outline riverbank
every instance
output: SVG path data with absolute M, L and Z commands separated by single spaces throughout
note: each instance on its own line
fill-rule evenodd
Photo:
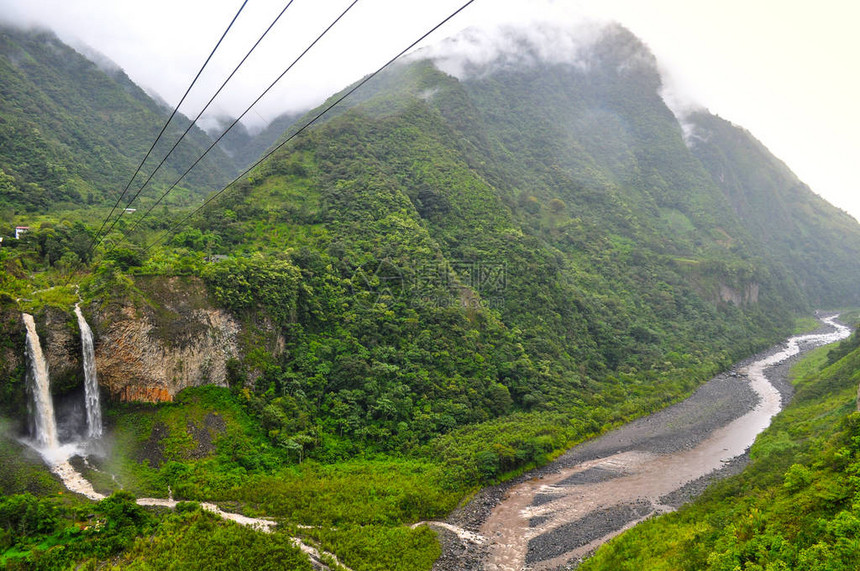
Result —
M 860 490 L 856 475 L 860 469 L 860 450 L 857 446 L 860 420 L 856 405 L 860 351 L 856 334 L 851 341 L 839 344 L 839 349 L 824 348 L 805 358 L 792 372 L 797 394 L 757 439 L 751 451 L 752 459 L 741 474 L 714 484 L 705 493 L 675 513 L 643 523 L 598 550 L 580 566 L 591 571 L 637 571 L 641 569 L 666 569 L 690 571 L 729 569 L 860 569 L 860 552 L 854 523 L 860 518 L 860 507 L 855 500 Z
M 791 346 L 784 343 L 736 365 L 733 369 L 708 381 L 686 400 L 572 449 L 549 465 L 498 486 L 487 488 L 450 516 L 448 523 L 487 536 L 485 544 L 465 543 L 452 534 L 443 533 L 444 553 L 433 569 L 448 571 L 554 569 L 563 567 L 585 555 L 617 533 L 654 514 L 674 509 L 701 493 L 711 481 L 740 471 L 746 463 L 745 450 L 793 392 L 787 373 L 792 363 L 806 350 L 847 335 L 848 330 L 840 325 L 832 325 L 813 334 L 796 338 Z M 758 370 L 766 368 L 767 379 L 759 379 L 766 387 L 756 386 Z M 753 415 L 767 399 L 769 410 Z

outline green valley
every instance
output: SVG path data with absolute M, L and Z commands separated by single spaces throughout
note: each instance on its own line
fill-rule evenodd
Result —
M 168 114 L 118 70 L 104 71 L 48 33 L 0 28 L 0 322 L 0 412 L 3 416 L 0 560 L 10 568 L 311 568 L 295 537 L 357 570 L 430 569 L 442 551 L 434 530 L 417 522 L 443 519 L 480 488 L 546 464 L 571 446 L 681 400 L 717 373 L 786 337 L 812 309 L 860 306 L 860 224 L 810 191 L 747 132 L 704 111 L 691 117 L 702 140 L 688 137 L 660 96 L 661 78 L 654 55 L 624 27 L 608 24 L 581 55 L 588 64 L 531 59 L 513 65 L 504 55 L 455 75 L 421 51 L 387 69 L 188 220 L 203 197 L 319 111 L 284 117 L 257 138 L 239 131 L 160 208 L 134 228 L 123 219 L 97 248 L 90 245 L 106 213 Z M 848 413 L 856 349 L 849 344 L 831 352 L 829 368 L 799 375 L 797 401 L 754 448 L 751 475 L 725 481 L 687 510 L 647 523 L 603 549 L 589 565 L 628 569 L 630 553 L 666 562 L 663 568 L 732 568 L 746 561 L 803 561 L 817 551 L 851 548 L 851 417 Z M 101 454 L 72 457 L 73 466 L 107 497 L 95 503 L 64 490 L 36 454 L 17 440 L 27 434 L 28 372 L 22 311 L 32 314 L 50 366 L 52 399 L 60 416 L 72 418 L 84 386 L 81 333 L 71 309 L 78 303 L 92 326 L 107 436 Z M 222 520 L 199 507 L 215 501 L 223 510 L 277 519 L 279 529 L 268 535 Z M 152 186 L 162 191 L 211 140 L 195 128 L 188 145 Z M 142 509 L 135 496 L 181 499 L 175 511 Z M 809 507 L 801 521 L 784 519 L 794 501 Z M 720 503 L 752 489 L 755 493 L 727 509 Z M 514 44 L 528 46 L 528 34 L 509 29 Z M 789 554 L 785 545 L 801 534 L 809 539 Z M 680 544 L 657 541 L 670 528 Z M 839 517 L 823 524 L 820 509 Z M 70 419 L 59 432 L 81 429 Z M 30 227 L 16 240 L 15 226 Z

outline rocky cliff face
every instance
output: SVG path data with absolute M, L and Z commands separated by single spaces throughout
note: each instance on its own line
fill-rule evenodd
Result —
M 95 348 L 99 385 L 110 399 L 126 402 L 168 402 L 184 388 L 211 384 L 225 387 L 228 383 L 227 363 L 231 358 L 242 359 L 248 348 L 262 346 L 266 352 L 277 355 L 284 351 L 285 341 L 274 326 L 262 319 L 253 323 L 252 331 L 227 311 L 214 306 L 202 281 L 197 278 L 151 276 L 135 278 L 135 288 L 143 295 L 130 295 L 105 306 L 93 305 L 82 308 L 95 336 Z M 41 342 L 49 364 L 53 394 L 58 397 L 80 389 L 83 381 L 80 333 L 74 313 L 49 306 L 36 313 L 36 320 Z M 26 361 L 24 354 L 24 330 L 19 311 L 5 307 L 0 313 L 0 328 L 9 333 L 0 343 L 0 396 L 5 409 L 14 410 L 24 405 L 24 380 Z M 252 373 L 248 382 L 255 381 Z
M 130 303 L 92 312 L 92 324 L 96 333 L 96 359 L 100 385 L 107 390 L 111 398 L 122 401 L 169 402 L 184 388 L 209 384 L 227 386 L 227 360 L 240 357 L 240 323 L 224 310 L 211 307 L 203 283 L 194 278 L 138 278 L 136 285 L 146 294 L 148 303 L 144 305 Z
M 741 288 L 737 288 L 721 283 L 719 286 L 719 301 L 726 303 L 730 302 L 739 307 L 758 303 L 759 299 L 760 287 L 759 283 L 751 283 L 747 284 Z
M 43 321 L 39 325 L 40 341 L 48 363 L 51 377 L 51 386 L 53 394 L 62 394 L 83 383 L 83 370 L 80 335 L 74 315 L 56 308 L 48 308 L 43 313 Z
M 187 387 L 209 384 L 227 386 L 226 361 L 239 355 L 238 336 L 240 329 L 238 322 L 221 309 L 197 309 L 180 318 L 186 331 L 166 339 L 157 332 L 158 325 L 152 315 L 138 316 L 133 307 L 124 307 L 100 336 L 96 348 L 96 359 L 100 385 L 107 390 L 112 398 L 123 401 L 170 402 L 178 392 Z

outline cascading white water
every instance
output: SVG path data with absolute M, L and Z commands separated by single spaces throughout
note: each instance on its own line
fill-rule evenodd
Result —
M 42 351 L 34 320 L 31 315 L 24 313 L 22 317 L 26 327 L 26 350 L 29 364 L 27 372 L 27 389 L 30 397 L 28 405 L 31 417 L 33 429 L 33 438 L 39 447 L 45 449 L 54 449 L 58 447 L 57 428 L 52 399 L 50 392 L 48 364 Z
M 87 424 L 87 437 L 93 439 L 101 438 L 103 433 L 99 393 L 92 332 L 82 313 L 78 304 L 75 304 L 75 310 L 81 334 L 82 351 L 85 380 L 85 393 Z

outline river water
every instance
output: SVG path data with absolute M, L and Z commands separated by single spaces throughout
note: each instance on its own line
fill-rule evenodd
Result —
M 690 446 L 664 453 L 653 445 L 654 430 L 640 432 L 626 431 L 624 439 L 617 436 L 624 428 L 588 444 L 600 448 L 600 440 L 608 442 L 603 453 L 556 471 L 543 471 L 542 477 L 527 479 L 511 487 L 504 498 L 493 510 L 480 529 L 481 536 L 488 538 L 486 559 L 483 566 L 486 571 L 554 570 L 576 561 L 619 533 L 652 515 L 674 509 L 661 503 L 661 499 L 719 468 L 745 452 L 783 406 L 780 394 L 767 378 L 766 371 L 809 348 L 838 341 L 848 336 L 851 331 L 830 317 L 821 320 L 831 328 L 829 332 L 793 337 L 781 346 L 738 370 L 737 381 L 747 383 L 758 401 L 752 410 L 715 429 Z M 712 403 L 701 397 L 685 415 L 696 414 L 697 407 L 704 416 Z M 682 435 L 684 425 L 669 427 Z M 668 419 L 676 418 L 671 413 L 661 416 Z M 636 445 L 635 438 L 641 438 L 641 446 Z

